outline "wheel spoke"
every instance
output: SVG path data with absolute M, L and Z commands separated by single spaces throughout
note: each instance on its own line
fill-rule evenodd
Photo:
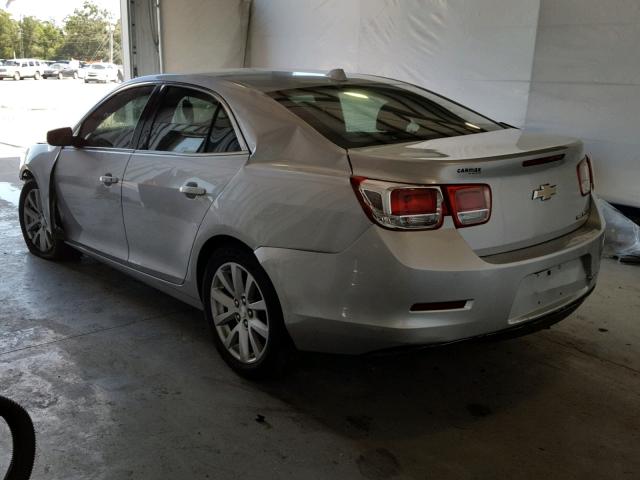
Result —
M 242 283 L 242 275 L 239 266 L 236 264 L 231 264 L 232 279 L 236 298 L 243 296 L 244 289 Z
M 225 312 L 215 315 L 214 320 L 215 325 L 217 326 L 221 326 L 226 324 L 230 322 L 229 321 L 233 319 L 236 312 L 235 308 L 235 306 L 233 310 L 231 309 Z
M 28 216 L 32 218 L 39 219 L 39 213 L 27 206 L 25 206 L 24 211 L 24 213 Z
M 250 292 L 255 282 L 253 278 L 249 273 L 247 277 L 246 285 L 244 289 L 244 295 L 248 300 L 250 297 Z
M 236 310 L 235 304 L 233 298 L 227 295 L 220 289 L 212 289 L 211 296 L 212 299 L 230 309 Z
M 222 284 L 223 286 L 227 291 L 229 293 L 235 296 L 235 293 L 233 288 L 226 277 L 226 276 L 221 268 L 216 274 L 216 276 Z
M 255 331 L 261 336 L 266 339 L 267 339 L 268 335 L 268 326 L 261 321 L 257 319 L 252 319 L 249 323 L 249 328 L 254 331 Z
M 27 218 L 26 229 L 26 230 L 30 230 L 35 226 L 39 224 L 39 220 L 38 218 L 34 218 L 34 219 L 30 221 Z
M 44 229 L 43 230 L 42 226 L 39 232 L 39 246 L 40 250 L 44 252 L 45 251 L 47 250 L 46 245 Z
M 240 331 L 241 325 L 239 322 L 231 331 L 228 335 L 224 341 L 226 349 L 230 349 L 230 348 L 235 337 L 238 333 Z
M 48 230 L 45 229 L 45 235 L 44 233 L 45 239 L 45 243 L 47 251 L 51 246 L 53 242 L 53 241 L 52 237 Z
M 248 308 L 254 310 L 266 310 L 266 305 L 263 299 L 260 300 L 247 305 Z
M 256 358 L 261 354 L 262 348 L 260 347 L 258 342 L 254 336 L 254 330 L 249 328 L 248 333 L 251 347 Z
M 239 332 L 239 351 L 240 357 L 242 361 L 247 362 L 249 358 L 248 332 L 247 329 L 241 326 Z
M 38 207 L 35 203 L 34 198 L 34 194 L 33 196 L 34 191 L 31 191 L 27 197 L 27 206 L 34 211 L 39 211 Z

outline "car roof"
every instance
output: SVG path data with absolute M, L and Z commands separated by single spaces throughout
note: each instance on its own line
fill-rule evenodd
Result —
M 196 84 L 212 82 L 217 83 L 226 82 L 236 84 L 266 93 L 274 91 L 310 87 L 316 87 L 325 85 L 329 86 L 338 84 L 342 85 L 370 83 L 403 83 L 399 81 L 370 75 L 356 74 L 345 74 L 340 70 L 342 74 L 347 76 L 345 80 L 335 78 L 332 74 L 335 70 L 330 72 L 318 70 L 276 70 L 254 69 L 234 69 L 202 73 L 178 75 L 170 74 L 164 74 L 147 77 L 157 80 L 174 80 L 179 78 L 183 81 L 189 80 Z

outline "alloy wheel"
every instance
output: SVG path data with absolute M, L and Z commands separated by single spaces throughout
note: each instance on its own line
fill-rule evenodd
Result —
M 28 192 L 25 202 L 23 212 L 23 217 L 26 233 L 32 244 L 42 252 L 50 250 L 53 244 L 51 233 L 47 230 L 42 207 L 40 200 L 39 189 L 35 188 Z
M 229 262 L 220 266 L 215 272 L 211 286 L 211 306 L 215 329 L 225 348 L 231 355 L 242 363 L 249 364 L 257 362 L 265 353 L 269 336 L 269 316 L 264 296 L 258 284 L 250 273 L 238 263 Z

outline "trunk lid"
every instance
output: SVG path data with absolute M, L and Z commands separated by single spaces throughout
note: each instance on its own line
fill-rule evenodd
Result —
M 587 220 L 590 196 L 581 196 L 577 173 L 577 165 L 584 156 L 582 142 L 577 139 L 524 132 L 516 129 L 506 129 L 497 131 L 425 141 L 351 149 L 348 153 L 354 175 L 381 180 L 414 184 L 451 184 L 472 183 L 489 184 L 492 195 L 491 219 L 485 224 L 458 229 L 459 233 L 479 255 L 489 255 L 523 248 L 556 238 L 579 228 Z M 539 164 L 533 161 L 541 159 L 555 160 Z M 533 198 L 535 191 L 546 199 Z M 555 194 L 547 198 L 553 190 L 555 185 Z

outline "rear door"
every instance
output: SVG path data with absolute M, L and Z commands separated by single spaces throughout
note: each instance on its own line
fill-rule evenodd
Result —
M 87 142 L 84 148 L 64 147 L 57 161 L 54 175 L 58 202 L 65 234 L 68 239 L 114 259 L 126 262 L 128 250 L 122 216 L 121 197 L 121 187 L 127 163 L 132 153 L 138 123 L 155 87 L 151 85 L 129 87 L 115 94 L 99 105 L 82 123 L 76 134 Z
M 198 229 L 208 209 L 227 183 L 247 161 L 248 153 L 222 100 L 207 91 L 167 84 L 163 89 L 153 120 L 144 127 L 140 148 L 132 156 L 126 170 L 123 186 L 123 215 L 130 250 L 129 261 L 133 267 L 167 281 L 178 284 L 184 280 L 191 251 Z

